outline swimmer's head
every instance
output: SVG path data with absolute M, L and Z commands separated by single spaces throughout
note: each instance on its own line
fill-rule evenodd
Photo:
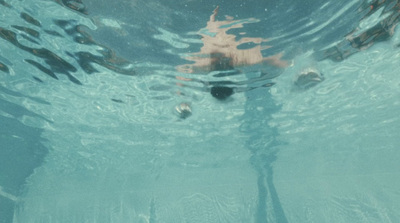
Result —
M 222 86 L 215 86 L 211 87 L 211 95 L 215 98 L 222 101 L 222 100 L 226 100 L 229 97 L 234 93 L 234 89 L 230 87 Z

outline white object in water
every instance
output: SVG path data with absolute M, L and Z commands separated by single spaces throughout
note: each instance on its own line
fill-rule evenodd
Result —
M 307 89 L 312 87 L 323 81 L 325 79 L 321 73 L 318 70 L 310 68 L 303 71 L 297 76 L 294 82 L 294 84 L 298 87 L 302 89 Z
M 187 103 L 183 102 L 183 103 L 178 104 L 180 105 L 175 106 L 175 110 L 177 114 L 180 118 L 184 119 L 190 116 L 192 113 L 191 107 L 189 103 Z

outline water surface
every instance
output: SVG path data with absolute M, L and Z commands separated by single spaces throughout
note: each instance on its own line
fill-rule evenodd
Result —
M 399 136 L 400 80 L 398 76 L 400 35 L 397 26 L 399 18 L 399 2 L 394 0 L 378 1 L 261 1 L 251 0 L 234 3 L 227 1 L 141 1 L 42 0 L 38 1 L 0 0 L 0 222 L 250 222 L 398 222 L 400 205 L 399 189 Z M 192 112 L 183 116 L 175 110 L 182 103 L 187 104 Z M 214 24 L 210 17 L 218 6 Z

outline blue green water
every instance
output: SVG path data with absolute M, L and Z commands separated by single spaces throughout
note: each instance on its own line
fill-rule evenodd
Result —
M 77 222 L 202 223 L 225 222 L 261 223 L 344 222 L 399 222 L 400 196 L 400 136 L 400 77 L 400 32 L 397 26 L 400 10 L 399 1 L 271 1 L 251 0 L 234 3 L 230 1 L 178 1 L 132 0 L 128 1 L 56 0 L 0 0 L 0 223 Z M 262 56 L 269 57 L 281 53 L 288 66 L 282 67 L 260 64 L 242 66 L 228 72 L 182 73 L 176 67 L 190 63 L 186 56 L 201 50 L 202 36 L 213 32 L 205 28 L 212 12 L 219 5 L 218 21 L 229 21 L 230 15 L 236 22 L 218 28 L 243 25 L 227 31 L 239 40 L 246 38 L 264 38 Z M 211 94 L 214 86 L 235 92 L 222 101 Z M 175 109 L 182 103 L 190 105 L 190 115 L 182 116 Z M 301 73 L 314 72 L 319 76 L 302 80 Z M 258 44 L 240 44 L 239 49 L 250 49 Z

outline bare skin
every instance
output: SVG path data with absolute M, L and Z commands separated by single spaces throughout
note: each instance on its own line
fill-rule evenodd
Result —
M 231 69 L 230 68 L 264 63 L 278 67 L 286 67 L 289 65 L 287 61 L 281 60 L 282 53 L 267 57 L 263 57 L 261 51 L 270 48 L 270 46 L 261 46 L 261 43 L 267 42 L 267 39 L 259 38 L 249 38 L 251 37 L 242 38 L 237 41 L 235 35 L 226 33 L 231 29 L 242 28 L 244 23 L 249 23 L 258 22 L 258 20 L 253 18 L 245 20 L 234 20 L 229 17 L 223 21 L 217 21 L 216 18 L 219 8 L 218 6 L 211 15 L 206 27 L 199 32 L 202 37 L 203 45 L 199 52 L 190 54 L 184 58 L 195 63 L 182 65 L 177 67 L 177 71 L 188 73 L 207 72 L 217 70 Z M 256 45 L 248 49 L 238 49 L 238 46 L 246 43 L 252 43 Z

